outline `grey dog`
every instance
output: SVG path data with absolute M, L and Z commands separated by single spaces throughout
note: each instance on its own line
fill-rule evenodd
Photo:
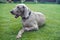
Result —
M 21 35 L 25 32 L 24 31 L 37 30 L 40 28 L 38 27 L 44 24 L 45 24 L 45 19 L 46 21 L 45 15 L 39 12 L 34 12 L 29 9 L 25 4 L 18 4 L 12 11 L 11 9 L 11 14 L 15 15 L 15 18 L 19 18 L 17 17 L 21 16 L 22 20 L 23 27 L 22 28 L 18 33 L 18 34 L 16 38 L 19 38 L 23 36 Z

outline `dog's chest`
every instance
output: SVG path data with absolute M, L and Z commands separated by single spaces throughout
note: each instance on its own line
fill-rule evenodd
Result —
M 26 21 L 22 21 L 23 25 L 26 27 L 31 27 L 31 20 L 24 20 Z

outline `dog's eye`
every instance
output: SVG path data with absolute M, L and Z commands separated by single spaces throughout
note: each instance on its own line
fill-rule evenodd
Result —
M 19 8 L 19 7 L 20 6 L 16 7 Z
M 23 8 L 25 8 L 24 5 Z
M 19 6 L 16 8 L 20 10 L 21 9 Z

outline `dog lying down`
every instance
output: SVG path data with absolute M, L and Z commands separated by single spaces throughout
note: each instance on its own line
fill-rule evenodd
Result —
M 11 13 L 11 14 L 15 15 L 15 18 L 19 18 L 17 17 L 21 16 L 22 20 L 23 27 L 22 28 L 18 33 L 18 34 L 16 38 L 19 38 L 23 36 L 21 35 L 25 32 L 24 31 L 37 30 L 40 28 L 37 26 L 43 26 L 41 25 L 45 24 L 45 15 L 39 12 L 34 12 L 29 9 L 25 4 L 18 4 L 15 8 L 10 11 Z

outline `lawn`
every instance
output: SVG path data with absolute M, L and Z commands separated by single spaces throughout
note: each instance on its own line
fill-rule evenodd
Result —
M 60 5 L 56 4 L 26 4 L 31 10 L 41 12 L 46 15 L 46 25 L 38 30 L 38 31 L 25 32 L 23 35 L 21 39 L 24 40 L 60 40 Z M 21 17 L 20 17 L 16 19 L 14 17 L 10 12 L 10 10 L 14 8 L 17 4 L 16 4 L 12 3 L 14 4 L 0 4 L 0 40 L 16 40 L 16 36 L 18 32 L 21 28 L 22 26 L 21 21 Z

